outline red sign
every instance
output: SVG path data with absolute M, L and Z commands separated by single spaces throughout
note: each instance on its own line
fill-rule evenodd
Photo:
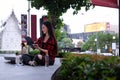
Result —
M 31 15 L 31 37 L 33 41 L 36 41 L 37 39 L 37 16 L 35 15 Z
M 27 36 L 27 15 L 26 14 L 22 14 L 21 17 L 21 30 L 22 38 L 22 42 L 26 42 L 25 36 L 26 38 Z M 36 41 L 37 37 L 37 16 L 35 15 L 31 15 L 31 37 L 33 41 Z
M 110 23 L 108 21 L 106 24 L 106 30 L 110 30 Z

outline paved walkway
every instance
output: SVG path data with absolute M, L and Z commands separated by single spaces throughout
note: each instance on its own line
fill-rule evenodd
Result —
M 56 58 L 55 64 L 52 66 L 48 66 L 50 67 L 46 68 L 43 66 L 36 66 L 34 67 L 25 65 L 23 66 L 16 66 L 15 64 L 11 64 L 7 62 L 4 58 L 4 56 L 10 56 L 12 55 L 4 54 L 0 54 L 0 80 L 51 80 L 51 77 L 55 70 L 61 65 L 60 63 L 60 59 L 58 58 Z

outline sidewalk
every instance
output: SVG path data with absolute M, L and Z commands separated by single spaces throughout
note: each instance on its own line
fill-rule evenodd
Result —
M 17 66 L 14 64 L 7 63 L 7 62 L 4 58 L 4 56 L 6 56 L 9 54 L 0 54 L 0 80 L 51 80 L 51 77 L 55 70 L 61 65 L 60 63 L 60 59 L 58 58 L 56 58 L 55 64 L 53 66 L 49 66 L 47 69 L 43 66 L 36 66 L 34 67 L 25 65 L 23 66 Z

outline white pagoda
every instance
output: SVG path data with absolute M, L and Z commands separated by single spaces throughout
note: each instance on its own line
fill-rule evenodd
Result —
M 9 16 L 5 23 L 6 23 L 3 30 L 1 34 L 1 51 L 20 51 L 21 49 L 21 30 L 19 26 L 19 23 L 14 13 L 14 12 L 13 10 L 10 16 Z

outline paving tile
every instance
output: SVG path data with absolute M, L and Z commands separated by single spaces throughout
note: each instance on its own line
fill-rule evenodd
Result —
M 19 65 L 21 66 L 15 66 L 17 65 L 8 63 L 8 61 L 4 59 L 4 56 L 13 56 L 13 54 L 0 54 L 0 80 L 51 80 L 51 77 L 55 70 L 61 65 L 60 60 L 59 58 L 56 58 L 55 64 L 52 66 L 48 66 L 50 67 L 46 68 L 43 66 L 34 66 L 36 67 L 31 66 L 23 65 L 25 66 Z

